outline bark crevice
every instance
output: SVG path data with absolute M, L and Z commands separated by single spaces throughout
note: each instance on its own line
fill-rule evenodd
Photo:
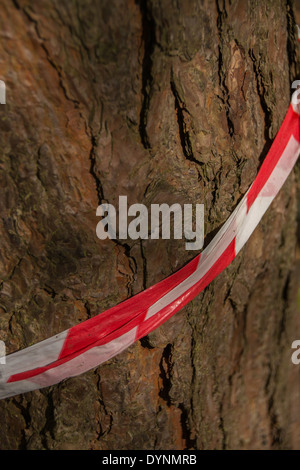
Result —
M 136 0 L 141 12 L 142 20 L 142 38 L 144 49 L 144 55 L 142 63 L 142 95 L 143 99 L 140 114 L 139 130 L 141 141 L 145 149 L 149 149 L 151 148 L 147 130 L 147 120 L 154 80 L 152 72 L 153 66 L 153 56 L 156 43 L 155 26 L 155 21 L 152 12 L 149 0 Z

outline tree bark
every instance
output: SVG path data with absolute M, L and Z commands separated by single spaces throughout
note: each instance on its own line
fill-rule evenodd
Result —
M 297 50 L 294 10 L 291 0 L 260 1 L 155 0 L 73 0 L 1 0 L 0 71 L 7 88 L 6 105 L 0 105 L 1 177 L 0 269 L 1 273 L 0 336 L 10 353 L 52 336 L 122 301 L 173 273 L 196 255 L 185 249 L 185 240 L 101 241 L 96 236 L 96 207 L 105 201 L 118 206 L 118 195 L 127 195 L 130 203 L 204 203 L 206 244 L 224 223 L 254 179 L 289 106 L 291 81 L 296 78 Z M 99 368 L 55 386 L 0 401 L 0 449 L 300 449 L 300 369 L 291 362 L 291 342 L 300 337 L 300 321 L 296 298 L 299 281 L 299 253 L 297 249 L 297 194 L 299 200 L 299 168 L 292 173 L 249 241 L 231 265 L 194 300 L 162 326 Z

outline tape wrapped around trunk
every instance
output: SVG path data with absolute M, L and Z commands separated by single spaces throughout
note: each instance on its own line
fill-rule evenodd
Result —
M 254 181 L 245 195 L 229 218 L 207 247 L 189 263 L 171 276 L 116 306 L 59 334 L 6 357 L 6 363 L 1 366 L 0 389 L 0 399 L 5 398 L 36 389 L 52 385 L 70 377 L 78 375 L 101 364 L 119 353 L 139 339 L 148 334 L 167 320 L 197 295 L 219 274 L 229 265 L 247 241 L 285 181 L 296 162 L 300 151 L 300 124 L 299 107 L 294 104 L 297 92 L 295 91 L 293 98 L 281 127 Z

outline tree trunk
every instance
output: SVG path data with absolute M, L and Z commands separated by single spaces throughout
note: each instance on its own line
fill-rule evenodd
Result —
M 293 6 L 291 0 L 258 1 L 159 0 L 72 0 L 1 0 L 1 78 L 6 84 L 6 105 L 0 105 L 1 173 L 0 268 L 1 272 L 0 335 L 10 353 L 52 336 L 113 306 L 173 273 L 197 254 L 185 249 L 185 240 L 99 240 L 96 235 L 96 206 L 105 201 L 118 206 L 118 195 L 128 195 L 128 205 L 135 203 L 204 203 L 206 244 L 224 223 L 254 179 L 288 109 L 291 83 L 296 77 L 297 44 Z M 0 449 L 300 449 L 299 367 L 291 363 L 291 342 L 300 338 L 300 318 L 296 303 L 300 269 L 297 265 L 297 171 L 292 173 L 245 247 L 230 266 L 207 287 L 204 292 L 162 326 L 114 358 L 94 370 L 52 387 L 0 401 Z

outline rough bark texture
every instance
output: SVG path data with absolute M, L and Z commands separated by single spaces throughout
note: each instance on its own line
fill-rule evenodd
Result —
M 5 341 L 9 353 L 46 338 L 103 311 L 169 275 L 195 256 L 195 252 L 185 251 L 184 240 L 152 240 L 121 243 L 98 240 L 95 233 L 97 204 L 107 201 L 117 206 L 119 195 L 128 195 L 128 203 L 204 203 L 206 243 L 225 221 L 255 177 L 289 106 L 291 81 L 296 78 L 296 35 L 292 1 L 118 0 L 1 0 L 0 29 L 0 77 L 7 85 L 7 105 L 0 105 L 0 176 L 1 180 L 0 267 L 1 274 L 0 339 Z M 300 336 L 300 320 L 296 301 L 297 275 L 297 169 L 290 177 L 246 246 L 234 261 L 205 291 L 164 325 L 103 366 L 53 387 L 0 401 L 0 449 L 241 449 L 300 448 L 300 368 L 291 363 L 291 342 Z

